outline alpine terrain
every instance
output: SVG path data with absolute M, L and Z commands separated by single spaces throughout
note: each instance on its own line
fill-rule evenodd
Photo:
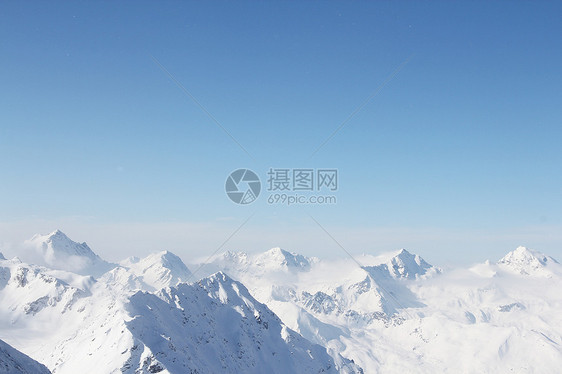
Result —
M 562 303 L 562 266 L 553 258 L 534 250 L 519 247 L 495 262 L 487 261 L 469 267 L 445 270 L 432 265 L 421 257 L 404 249 L 382 255 L 363 255 L 333 260 L 311 258 L 279 248 L 260 253 L 226 252 L 216 256 L 208 263 L 188 262 L 193 274 L 179 257 L 168 251 L 155 252 L 144 258 L 131 257 L 118 263 L 107 262 L 94 253 L 86 243 L 76 243 L 59 230 L 46 235 L 36 235 L 24 244 L 29 261 L 0 256 L 0 373 L 121 373 L 399 373 L 467 372 L 472 373 L 557 372 L 562 365 Z

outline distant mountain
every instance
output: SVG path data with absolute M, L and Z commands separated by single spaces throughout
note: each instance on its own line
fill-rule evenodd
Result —
M 0 260 L 6 260 L 6 259 L 2 253 L 0 251 Z
M 429 273 L 438 273 L 439 271 L 419 256 L 402 249 L 396 253 L 386 257 L 385 262 L 377 265 L 358 267 L 351 269 L 340 278 L 327 279 L 314 285 L 298 284 L 301 292 L 295 294 L 297 302 L 314 315 L 331 315 L 347 321 L 346 323 L 357 323 L 362 324 L 380 320 L 388 321 L 401 309 L 412 307 L 418 307 L 422 305 L 401 280 L 414 280 Z
M 413 254 L 402 248 L 398 253 L 391 258 L 387 263 L 379 266 L 385 266 L 390 275 L 394 278 L 399 278 L 414 279 L 424 275 L 431 269 L 437 270 L 418 255 Z
M 250 261 L 257 267 L 267 271 L 276 270 L 306 270 L 310 268 L 311 263 L 313 260 L 301 255 L 281 249 L 277 247 L 253 257 Z
M 0 339 L 0 374 L 50 374 L 50 371 L 43 365 L 17 350 Z
M 29 240 L 25 242 L 25 246 L 38 256 L 37 263 L 47 266 L 53 269 L 65 270 L 83 275 L 90 275 L 97 277 L 116 266 L 103 260 L 99 256 L 92 251 L 86 243 L 77 243 L 68 238 L 61 230 L 57 230 L 47 235 L 35 235 Z
M 136 257 L 131 257 L 126 260 L 121 262 L 120 265 L 130 270 L 133 275 L 135 276 L 147 286 L 146 289 L 158 290 L 166 287 L 175 286 L 180 283 L 189 281 L 192 275 L 187 267 L 178 256 L 168 251 L 161 251 L 150 255 L 144 258 L 140 259 Z
M 205 265 L 209 270 L 214 271 L 222 270 L 237 278 L 239 274 L 246 273 L 259 274 L 272 272 L 277 273 L 308 271 L 313 263 L 319 259 L 308 257 L 276 247 L 264 252 L 255 254 L 249 254 L 245 252 L 236 252 L 228 251 L 216 258 L 209 264 Z
M 561 271 L 561 266 L 557 261 L 551 257 L 547 256 L 540 252 L 532 250 L 522 246 L 511 252 L 510 252 L 498 261 L 498 265 L 523 275 L 530 275 L 547 276 L 552 275 L 552 271 Z

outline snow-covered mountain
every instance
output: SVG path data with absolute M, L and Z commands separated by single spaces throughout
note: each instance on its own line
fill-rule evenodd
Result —
M 132 373 L 237 372 L 260 373 L 266 370 L 276 373 L 296 372 L 357 373 L 363 372 L 358 366 L 336 354 L 329 355 L 324 347 L 311 343 L 289 328 L 266 306 L 255 300 L 241 283 L 232 280 L 225 273 L 218 273 L 194 283 L 182 283 L 191 273 L 179 258 L 168 252 L 160 252 L 141 259 L 129 259 L 95 279 L 90 277 L 23 263 L 17 259 L 0 261 L 0 338 L 45 364 L 56 373 L 108 373 L 113 372 Z
M 277 248 L 261 253 L 227 252 L 202 267 L 195 262 L 197 279 L 179 257 L 167 251 L 155 253 L 143 258 L 130 258 L 108 268 L 104 274 L 76 274 L 57 264 L 49 267 L 28 264 L 16 259 L 0 259 L 0 338 L 57 373 L 98 372 L 150 373 L 219 372 L 295 372 L 299 373 L 340 372 L 473 372 L 492 373 L 515 372 L 557 372 L 562 364 L 562 297 L 562 266 L 553 258 L 521 246 L 495 263 L 488 261 L 465 269 L 440 270 L 417 255 L 404 250 L 381 255 L 362 255 L 352 259 L 319 260 Z M 55 258 L 64 262 L 61 253 L 92 258 L 93 251 L 54 232 L 67 246 L 52 238 L 38 241 L 54 248 Z
M 234 281 L 223 273 L 218 273 L 193 284 L 181 284 L 177 287 L 164 289 L 156 294 L 138 292 L 131 298 L 127 308 L 129 315 L 135 316 L 125 324 L 133 334 L 141 357 L 132 356 L 133 367 L 157 367 L 178 373 L 189 372 L 258 373 L 268 372 L 277 373 L 288 373 L 293 372 L 312 373 L 361 372 L 359 368 L 340 356 L 335 363 L 323 347 L 311 343 L 286 327 L 276 315 L 253 298 L 242 284 Z
M 26 355 L 12 347 L 0 339 L 0 374 L 50 374 L 50 371 L 43 365 L 32 359 Z
M 310 270 L 310 266 L 318 260 L 317 258 L 311 258 L 276 247 L 262 253 L 253 254 L 249 254 L 245 252 L 236 252 L 228 251 L 213 259 L 211 263 L 207 264 L 208 272 L 219 269 L 237 273 L 244 272 L 256 274 L 261 274 L 273 272 L 278 273 L 289 273 Z
M 106 272 L 116 266 L 103 260 L 96 254 L 92 251 L 86 243 L 77 243 L 68 238 L 61 230 L 57 230 L 47 235 L 36 235 L 24 243 L 34 257 L 36 263 L 47 266 L 53 269 L 64 270 L 83 275 L 89 275 L 98 276 Z
M 278 270 L 289 271 L 293 271 L 295 270 L 300 271 L 309 269 L 311 264 L 314 260 L 298 254 L 284 250 L 278 247 L 277 248 L 273 248 L 261 254 L 256 255 L 253 259 L 253 263 L 257 268 L 261 268 L 265 271 Z
M 393 254 L 383 263 L 372 266 L 364 266 L 364 268 L 373 274 L 379 274 L 384 277 L 388 275 L 395 279 L 402 278 L 411 279 L 415 279 L 424 275 L 430 271 L 435 272 L 439 272 L 439 270 L 428 263 L 418 255 L 412 254 L 405 249 L 401 249 L 397 253 Z
M 154 253 L 144 258 L 140 259 L 136 257 L 131 257 L 119 263 L 124 267 L 129 269 L 133 275 L 139 278 L 149 289 L 158 290 L 165 287 L 174 286 L 180 283 L 189 281 L 192 275 L 187 267 L 178 256 L 168 251 L 161 251 L 163 252 Z
M 22 328 L 30 330 L 25 342 L 14 341 L 24 348 L 34 347 L 33 356 L 39 358 L 57 373 L 119 372 L 126 373 L 179 373 L 190 372 L 261 373 L 265 369 L 274 373 L 298 372 L 361 373 L 359 367 L 341 357 L 336 361 L 328 355 L 325 348 L 311 343 L 289 329 L 264 305 L 256 301 L 241 284 L 232 280 L 221 272 L 192 284 L 181 283 L 176 287 L 166 288 L 154 293 L 139 291 L 132 294 L 113 293 L 114 289 L 104 287 L 100 281 L 90 288 L 91 296 L 81 298 L 64 310 L 56 306 L 34 310 L 19 320 L 12 318 L 11 325 L 2 327 L 2 333 L 11 337 Z M 34 320 L 41 321 L 53 321 L 49 324 L 41 323 L 41 328 L 55 334 L 56 339 L 34 338 Z M 56 330 L 62 321 L 67 321 L 64 331 Z M 23 309 L 18 303 L 11 303 L 15 310 Z M 31 283 L 23 283 L 23 288 L 33 288 Z
M 283 277 L 283 271 L 252 272 L 257 266 L 250 262 L 261 256 L 229 253 L 211 265 L 224 268 L 248 287 L 253 296 L 267 305 L 290 327 L 312 341 L 325 346 L 329 352 L 335 352 L 355 361 L 368 373 L 385 372 L 519 372 L 538 367 L 538 372 L 553 372 L 562 361 L 562 319 L 556 311 L 562 304 L 562 296 L 558 292 L 562 279 L 558 274 L 559 264 L 553 259 L 532 251 L 533 257 L 508 255 L 497 264 L 488 262 L 466 270 L 459 269 L 445 272 L 431 265 L 419 256 L 404 250 L 378 256 L 359 256 L 355 259 L 364 266 L 350 260 L 316 261 L 304 269 Z M 549 276 L 529 278 L 527 274 L 540 273 L 547 268 Z M 225 258 L 235 259 L 225 266 Z M 521 352 L 532 352 L 530 356 Z
M 560 265 L 556 260 L 537 251 L 532 250 L 522 246 L 511 252 L 510 252 L 499 261 L 498 264 L 503 267 L 523 275 L 546 276 L 551 276 L 555 272 L 560 271 Z
M 49 269 L 23 263 L 16 258 L 11 260 L 0 260 L 0 303 L 3 307 L 0 313 L 3 318 L 9 312 L 11 318 L 4 318 L 0 319 L 0 327 L 4 328 L 20 319 L 30 315 L 34 315 L 46 308 L 51 309 L 56 309 L 59 313 L 63 313 L 72 307 L 73 303 L 81 297 L 87 295 L 87 290 L 71 286 L 66 282 L 51 275 Z M 82 279 L 85 286 L 89 279 L 74 274 L 75 279 Z
M 306 258 L 307 257 L 275 248 L 263 253 L 251 256 L 243 252 L 239 253 L 228 252 L 214 260 L 209 268 L 214 270 L 218 269 L 227 272 L 249 286 L 258 299 L 264 302 L 272 300 L 295 302 L 312 313 L 329 314 L 341 316 L 349 321 L 354 320 L 379 318 L 382 313 L 390 314 L 410 303 L 402 281 L 417 279 L 425 275 L 438 274 L 440 270 L 430 265 L 418 255 L 414 255 L 405 250 L 370 260 L 371 265 L 359 267 L 351 260 L 332 262 Z M 395 294 L 400 294 L 401 302 L 396 300 Z M 286 276 L 288 269 L 292 275 Z

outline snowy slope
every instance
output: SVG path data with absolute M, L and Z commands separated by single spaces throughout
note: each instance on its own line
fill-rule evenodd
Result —
M 131 257 L 120 263 L 124 267 L 130 270 L 132 274 L 145 284 L 147 290 L 158 290 L 165 287 L 174 286 L 182 282 L 186 282 L 190 280 L 192 274 L 179 257 L 168 251 L 161 251 L 163 252 L 154 253 L 144 258 L 140 259 L 136 257 Z
M 78 243 L 73 241 L 69 238 L 59 229 L 49 234 L 43 235 L 38 234 L 25 242 L 25 246 L 29 249 L 33 262 L 38 264 L 47 266 L 53 269 L 64 270 L 83 275 L 90 275 L 97 277 L 116 266 L 103 260 L 96 254 L 92 251 L 86 243 Z
M 280 321 L 269 309 L 252 298 L 243 285 L 233 281 L 224 274 L 219 273 L 193 284 L 183 284 L 154 293 L 139 291 L 131 295 L 117 295 L 112 299 L 110 289 L 105 288 L 93 291 L 94 295 L 86 311 L 87 316 L 73 336 L 60 342 L 45 362 L 57 373 L 69 373 L 84 372 L 84 367 L 95 367 L 95 372 L 151 373 L 221 372 L 230 373 L 262 373 L 264 369 L 274 373 L 299 372 L 305 373 L 360 372 L 359 368 L 340 357 L 336 364 L 323 347 L 312 344 L 287 328 Z
M 48 269 L 34 265 L 30 265 L 20 262 L 17 258 L 12 260 L 0 260 L 0 303 L 3 307 L 0 313 L 2 317 L 7 309 L 10 313 L 11 321 L 4 318 L 0 321 L 0 327 L 5 327 L 5 325 L 38 313 L 44 309 L 56 309 L 58 313 L 63 313 L 71 308 L 76 300 L 87 295 L 87 290 L 74 287 L 62 280 L 50 275 Z M 82 284 L 88 286 L 89 282 L 84 280 Z M 74 275 L 75 279 L 84 277 Z
M 49 374 L 50 372 L 45 366 L 41 364 L 15 349 L 0 339 L 0 374 Z
M 240 283 L 233 281 L 223 273 L 217 273 L 194 284 L 185 284 L 163 290 L 155 295 L 139 292 L 132 297 L 127 308 L 133 319 L 127 322 L 127 327 L 134 332 L 140 357 L 133 356 L 131 367 L 157 367 L 178 373 L 195 371 L 214 373 L 264 373 L 313 373 L 360 372 L 358 368 L 341 358 L 335 363 L 322 347 L 310 343 L 289 329 L 264 305 L 257 302 Z
M 131 294 L 139 290 L 153 292 L 168 287 L 175 286 L 183 282 L 187 282 L 193 280 L 192 274 L 187 267 L 178 256 L 168 251 L 164 251 L 151 254 L 144 258 L 130 257 L 120 262 L 120 265 L 103 274 L 98 280 L 112 289 Z
M 26 264 L 15 258 L 11 260 L 0 260 L 0 338 L 26 354 L 43 363 L 48 364 L 44 354 L 50 353 L 57 342 L 70 336 L 78 326 L 82 318 L 76 318 L 84 308 L 84 301 L 90 294 L 90 288 L 94 286 L 93 278 L 59 271 L 53 271 L 43 267 Z M 71 285 L 65 280 L 55 277 L 53 273 L 62 275 L 76 285 Z
M 554 259 L 536 252 L 519 248 L 496 263 L 484 263 L 467 270 L 460 269 L 444 272 L 432 266 L 420 257 L 404 250 L 380 256 L 358 256 L 357 260 L 365 266 L 360 267 L 351 260 L 319 261 L 306 270 L 292 273 L 290 277 L 282 276 L 282 271 L 252 273 L 253 265 L 247 263 L 256 256 L 243 255 L 247 259 L 241 267 L 236 261 L 224 267 L 247 286 L 255 297 L 266 304 L 290 327 L 310 340 L 323 345 L 332 353 L 337 352 L 359 364 L 367 373 L 386 372 L 481 372 L 485 373 L 520 372 L 556 372 L 562 363 L 562 317 L 558 312 L 562 307 L 562 296 L 558 291 L 562 283 L 560 265 Z M 222 267 L 223 259 L 213 264 Z M 238 257 L 230 253 L 229 258 Z
M 89 373 L 280 372 L 361 372 L 360 366 L 366 373 L 427 372 L 471 373 L 558 372 L 562 362 L 562 265 L 550 256 L 520 246 L 496 262 L 487 261 L 465 269 L 439 270 L 417 255 L 404 250 L 376 256 L 364 255 L 352 259 L 320 260 L 277 248 L 261 253 L 227 252 L 202 268 L 199 281 L 188 283 L 194 276 L 177 256 L 165 251 L 152 254 L 142 259 L 129 258 L 96 278 L 67 271 L 26 264 L 15 258 L 11 260 L 0 259 L 0 339 L 59 373 Z M 91 250 L 73 242 L 66 247 L 55 240 L 42 240 L 54 248 L 54 252 L 93 258 Z
M 76 275 L 72 278 L 69 273 L 26 264 L 15 260 L 0 260 L 0 338 L 45 364 L 56 373 L 133 373 L 236 372 L 261 373 L 264 368 L 275 373 L 294 372 L 362 372 L 358 367 L 339 356 L 334 359 L 328 355 L 325 348 L 311 343 L 289 329 L 265 306 L 253 299 L 244 286 L 219 273 L 193 284 L 180 283 L 177 287 L 165 288 L 156 293 L 137 291 L 122 284 L 132 278 L 139 279 L 128 269 L 119 266 L 91 283 L 91 277 Z M 51 274 L 63 275 L 83 289 L 73 286 Z
M 251 256 L 244 253 L 237 253 L 228 252 L 213 261 L 209 268 L 225 271 L 248 286 L 259 300 L 266 303 L 271 300 L 295 303 L 314 315 L 331 315 L 351 323 L 355 322 L 362 323 L 375 319 L 386 318 L 400 308 L 416 305 L 415 299 L 405 287 L 402 281 L 416 279 L 425 275 L 436 274 L 440 272 L 419 256 L 411 254 L 405 250 L 381 257 L 364 259 L 370 266 L 359 267 L 352 261 L 347 260 L 332 262 L 309 258 L 277 249 L 273 249 L 264 253 Z M 290 268 L 292 274 L 287 278 L 286 273 Z

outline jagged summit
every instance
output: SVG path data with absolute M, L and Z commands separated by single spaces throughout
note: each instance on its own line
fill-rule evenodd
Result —
M 225 282 L 229 283 L 234 281 L 233 279 L 229 277 L 226 273 L 222 271 L 219 271 L 215 273 L 205 278 L 205 279 L 209 281 L 209 283 L 221 282 Z
M 389 265 L 389 270 L 394 277 L 411 279 L 424 274 L 433 266 L 426 262 L 421 256 L 410 253 L 405 249 L 401 249 L 395 256 L 391 258 L 387 265 Z
M 220 256 L 218 260 L 221 261 L 225 261 L 239 265 L 248 264 L 249 258 L 248 254 L 245 252 L 238 252 L 227 250 L 229 251 L 226 251 Z
M 0 251 L 0 260 L 6 260 L 6 259 L 2 253 Z
M 105 261 L 95 254 L 85 242 L 81 243 L 75 242 L 60 230 L 58 229 L 46 235 L 35 234 L 30 240 L 25 241 L 25 246 L 29 248 L 34 256 L 33 262 L 55 269 L 64 270 L 83 275 L 99 276 L 115 266 Z
M 536 275 L 545 274 L 550 271 L 546 269 L 560 264 L 553 258 L 542 253 L 522 246 L 519 246 L 518 248 L 510 252 L 498 261 L 498 265 L 503 266 L 524 275 Z
M 409 252 L 405 249 L 400 249 L 400 250 L 389 255 L 383 255 L 383 260 L 380 264 L 372 266 L 366 266 L 363 268 L 373 275 L 378 276 L 390 276 L 396 279 L 414 279 L 425 274 L 432 269 L 436 272 L 440 271 L 428 263 L 420 256 Z
M 142 351 L 148 351 L 152 354 L 143 360 L 151 366 L 162 368 L 172 373 L 195 372 L 256 373 L 362 373 L 361 369 L 348 360 L 338 355 L 334 358 L 330 357 L 325 349 L 306 340 L 290 329 L 265 305 L 254 299 L 245 286 L 222 272 L 218 272 L 193 284 L 185 283 L 159 291 L 156 295 L 137 293 L 131 297 L 127 309 L 134 318 L 127 322 L 127 328 L 135 336 Z

